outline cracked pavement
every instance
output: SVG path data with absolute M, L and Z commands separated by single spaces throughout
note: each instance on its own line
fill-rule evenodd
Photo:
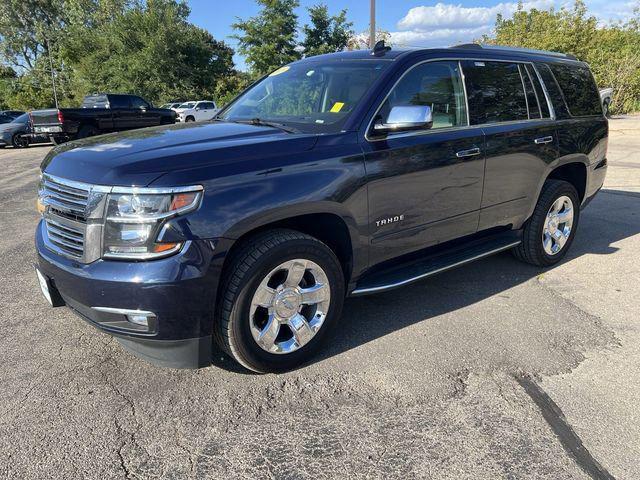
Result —
M 0 478 L 98 478 L 296 478 L 581 479 L 596 478 L 570 444 L 576 439 L 590 458 L 616 479 L 640 479 L 640 417 L 637 406 L 640 395 L 640 260 L 640 117 L 622 117 L 610 121 L 609 173 L 603 191 L 583 213 L 577 237 L 565 262 L 549 270 L 520 264 L 508 254 L 498 255 L 389 293 L 347 300 L 342 320 L 320 358 L 309 366 L 284 375 L 250 375 L 218 353 L 213 367 L 195 371 L 161 369 L 130 356 L 116 341 L 90 327 L 65 308 L 49 309 L 41 295 L 31 266 L 34 258 L 33 233 L 38 217 L 34 207 L 38 165 L 50 146 L 0 150 L 0 276 L 3 286 L 0 313 Z M 528 377 L 552 400 L 550 422 L 520 382 Z M 559 431 L 576 435 L 567 440 Z

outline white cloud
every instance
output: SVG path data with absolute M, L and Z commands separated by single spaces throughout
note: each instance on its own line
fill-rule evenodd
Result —
M 491 32 L 498 14 L 509 17 L 517 10 L 518 2 L 505 2 L 486 7 L 464 7 L 459 4 L 438 3 L 433 6 L 418 6 L 410 9 L 407 14 L 397 23 L 398 31 L 391 32 L 392 42 L 397 45 L 418 46 L 445 46 L 454 43 L 469 42 Z M 524 10 L 539 9 L 547 9 L 554 6 L 554 0 L 531 0 L 523 4 Z
M 431 6 L 417 6 L 409 9 L 405 16 L 398 21 L 397 30 L 391 32 L 391 41 L 398 46 L 411 46 L 424 47 L 449 46 L 454 44 L 470 42 L 492 32 L 498 15 L 509 18 L 517 11 L 518 3 L 515 1 L 480 7 L 465 7 L 460 4 L 446 3 L 439 2 Z M 640 6 L 640 0 L 586 0 L 588 14 L 596 16 L 601 25 L 627 19 L 631 16 L 633 9 Z M 546 10 L 552 7 L 572 9 L 573 0 L 525 0 L 522 7 L 527 11 L 533 9 Z
M 451 27 L 458 28 L 493 24 L 498 14 L 505 16 L 510 16 L 517 10 L 518 4 L 514 2 L 508 2 L 489 7 L 464 7 L 460 5 L 438 3 L 434 6 L 421 6 L 410 9 L 406 16 L 398 22 L 398 29 L 403 30 L 411 30 L 424 31 L 433 27 Z M 534 8 L 541 9 L 547 9 L 554 5 L 553 0 L 533 0 L 522 5 L 526 11 Z

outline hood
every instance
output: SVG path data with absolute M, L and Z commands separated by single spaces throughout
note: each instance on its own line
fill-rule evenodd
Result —
M 46 173 L 68 179 L 88 183 L 123 186 L 146 186 L 161 175 L 171 171 L 202 166 L 224 164 L 250 159 L 260 160 L 285 153 L 302 152 L 313 148 L 318 136 L 309 134 L 292 134 L 270 127 L 221 122 L 191 123 L 149 128 L 99 136 L 67 143 L 52 150 L 44 160 L 41 167 Z

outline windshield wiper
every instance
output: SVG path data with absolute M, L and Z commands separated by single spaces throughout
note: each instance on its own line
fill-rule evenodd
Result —
M 227 120 L 236 123 L 240 123 L 253 125 L 260 126 L 265 126 L 274 128 L 279 129 L 288 133 L 299 133 L 299 130 L 293 128 L 280 123 L 265 120 L 258 118 L 254 118 L 249 120 Z

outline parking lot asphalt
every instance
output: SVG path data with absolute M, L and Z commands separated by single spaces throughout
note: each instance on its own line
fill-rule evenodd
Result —
M 195 371 L 162 369 L 130 356 L 116 341 L 87 325 L 65 308 L 50 309 L 41 296 L 33 270 L 36 185 L 40 162 L 51 147 L 0 150 L 0 345 L 0 479 L 79 478 L 350 478 L 525 479 L 640 478 L 640 254 L 640 117 L 623 117 L 610 121 L 609 172 L 603 191 L 583 213 L 576 239 L 566 260 L 552 269 L 540 269 L 517 262 L 508 254 L 501 254 L 392 292 L 347 300 L 342 320 L 322 355 L 310 365 L 285 375 L 251 375 L 218 353 L 213 367 Z

